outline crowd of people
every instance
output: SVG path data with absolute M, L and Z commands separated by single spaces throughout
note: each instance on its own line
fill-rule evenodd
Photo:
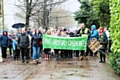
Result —
M 51 54 L 51 49 L 49 48 L 43 49 L 42 45 L 42 36 L 43 34 L 52 35 L 60 37 L 75 37 L 86 36 L 88 41 L 87 48 L 86 50 L 68 50 L 54 49 L 55 56 L 56 60 L 61 60 L 69 58 L 73 58 L 75 54 L 75 57 L 79 57 L 81 61 L 82 60 L 84 59 L 89 60 L 89 56 L 96 56 L 98 52 L 93 53 L 88 46 L 90 41 L 94 38 L 95 38 L 99 41 L 102 46 L 99 53 L 100 55 L 100 61 L 98 61 L 104 63 L 106 62 L 106 58 L 105 54 L 108 49 L 109 34 L 108 30 L 103 27 L 101 27 L 97 30 L 95 25 L 93 25 L 91 26 L 91 30 L 87 28 L 86 28 L 84 23 L 81 23 L 79 30 L 70 31 L 65 28 L 59 28 L 56 30 L 50 28 L 45 32 L 40 31 L 42 30 L 36 29 L 31 29 L 29 28 L 28 30 L 22 29 L 18 29 L 18 32 L 16 33 L 15 34 L 13 30 L 10 30 L 9 35 L 7 31 L 3 31 L 3 33 L 1 37 L 0 38 L 0 45 L 2 52 L 3 63 L 7 58 L 7 48 L 9 48 L 9 52 L 10 56 L 14 55 L 13 56 L 14 60 L 17 61 L 20 59 L 22 60 L 22 63 L 27 62 L 25 63 L 29 63 L 29 59 L 33 58 L 32 59 L 35 64 L 38 64 L 40 61 L 42 51 L 42 49 L 45 55 L 44 58 L 45 61 L 49 60 L 49 54 Z M 13 54 L 12 53 L 13 51 Z

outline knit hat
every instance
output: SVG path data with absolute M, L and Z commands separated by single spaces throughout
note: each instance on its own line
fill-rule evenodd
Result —
M 66 27 L 65 29 L 64 27 L 63 31 L 67 31 Z
M 10 30 L 10 32 L 15 32 L 12 30 Z
M 103 32 L 104 30 L 103 26 L 102 28 L 101 26 L 100 31 Z

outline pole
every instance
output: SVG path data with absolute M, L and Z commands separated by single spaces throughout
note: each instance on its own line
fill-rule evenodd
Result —
M 4 0 L 2 0 L 2 30 L 4 30 Z

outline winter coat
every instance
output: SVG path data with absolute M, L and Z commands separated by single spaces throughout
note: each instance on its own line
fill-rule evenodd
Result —
M 107 46 L 106 47 L 107 41 L 107 37 L 105 33 L 106 32 L 101 33 L 104 35 L 100 35 L 99 40 L 101 45 L 103 46 L 100 48 L 105 50 Z
M 93 25 L 90 27 L 94 29 L 92 31 L 91 29 L 89 40 L 93 40 L 91 39 L 96 38 L 98 41 L 99 37 L 99 34 L 97 30 L 96 31 L 96 27 L 97 26 Z
M 21 34 L 18 39 L 18 46 L 21 48 L 28 48 L 29 44 L 29 37 L 24 33 L 25 34 Z
M 32 41 L 31 42 L 32 46 L 40 47 L 41 35 L 39 34 L 34 34 L 32 37 Z
M 12 40 L 15 39 L 15 35 L 9 35 L 8 38 L 9 38 L 9 42 L 8 46 L 12 46 Z
M 0 41 L 1 47 L 8 47 L 8 42 L 9 38 L 8 37 L 8 32 L 7 31 L 3 31 L 3 33 L 6 32 L 7 34 L 5 35 L 3 34 L 0 39 L 2 39 Z

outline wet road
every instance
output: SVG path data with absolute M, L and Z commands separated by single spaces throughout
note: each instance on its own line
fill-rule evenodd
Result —
M 91 59 L 89 61 L 85 60 L 82 61 L 78 59 L 74 58 L 75 59 L 70 59 L 63 61 L 57 61 L 53 60 L 49 61 L 44 61 L 39 65 L 38 66 L 36 71 L 35 71 L 24 80 L 120 80 L 120 76 L 117 75 L 112 69 L 109 65 L 107 61 L 107 63 L 99 63 L 99 61 L 98 57 L 91 57 Z
M 32 64 L 32 63 L 27 64 L 25 63 L 21 63 L 21 61 L 16 62 L 12 60 L 14 59 L 11 58 L 9 59 L 7 59 L 7 61 L 3 63 L 0 63 L 0 80 L 24 80 L 27 76 L 33 72 L 33 71 L 37 66 Z
M 21 63 L 21 61 L 15 62 L 12 60 L 8 60 L 8 61 L 4 63 L 0 63 L 0 80 L 120 80 L 120 76 L 115 73 L 112 69 L 109 64 L 109 61 L 106 62 L 108 63 L 99 63 L 99 58 L 97 57 L 90 57 L 90 60 L 82 60 L 82 61 L 77 58 L 69 59 L 62 61 L 56 61 L 53 59 L 52 59 L 49 61 L 42 61 L 42 63 L 37 65 L 33 64 L 31 60 L 31 62 L 27 64 L 25 63 Z

